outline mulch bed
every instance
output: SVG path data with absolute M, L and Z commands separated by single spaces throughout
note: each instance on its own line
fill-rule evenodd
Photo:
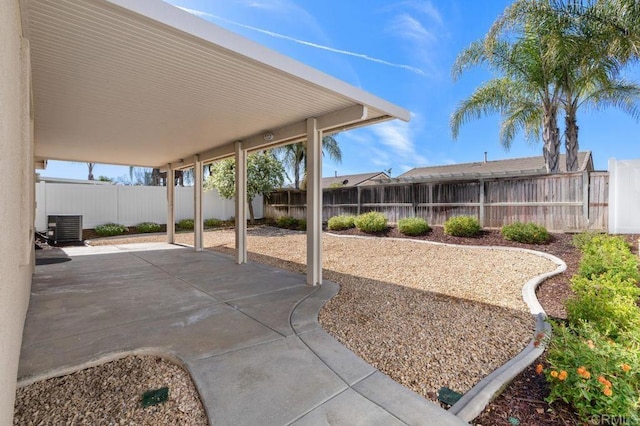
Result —
M 578 425 L 582 424 L 577 416 L 568 405 L 560 403 L 548 404 L 544 400 L 549 393 L 549 388 L 543 376 L 535 373 L 535 363 L 517 376 L 496 400 L 489 404 L 481 415 L 474 420 L 475 425 Z M 566 312 L 564 306 L 566 300 L 571 297 L 570 279 L 577 272 L 581 254 L 572 244 L 573 234 L 552 234 L 551 242 L 541 245 L 524 244 L 504 240 L 499 230 L 483 230 L 479 236 L 474 238 L 453 237 L 445 234 L 442 227 L 434 227 L 426 235 L 417 237 L 406 237 L 395 228 L 390 228 L 383 232 L 374 235 L 379 237 L 408 238 L 460 245 L 495 246 L 504 246 L 524 248 L 549 253 L 562 259 L 567 265 L 566 271 L 543 282 L 537 290 L 538 299 L 550 318 L 566 319 Z M 634 253 L 638 253 L 638 235 L 629 235 L 625 238 L 631 243 Z M 330 231 L 341 235 L 369 235 L 355 229 L 341 231 Z M 539 361 L 545 363 L 544 354 Z

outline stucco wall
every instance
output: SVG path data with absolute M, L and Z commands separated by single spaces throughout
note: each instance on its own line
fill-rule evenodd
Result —
M 22 38 L 19 0 L 2 0 L 0 4 L 0 167 L 2 173 L 0 180 L 0 371 L 0 425 L 12 425 L 17 371 L 24 323 L 29 300 L 33 259 L 33 204 L 34 190 L 33 179 L 34 173 L 33 162 L 32 125 L 30 117 L 30 75 L 28 42 Z

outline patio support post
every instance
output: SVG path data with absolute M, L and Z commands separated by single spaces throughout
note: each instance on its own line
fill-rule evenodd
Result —
M 172 245 L 175 241 L 175 177 L 174 170 L 171 164 L 167 164 L 167 176 L 166 180 L 167 190 L 167 223 L 166 227 L 167 231 L 167 242 Z
M 313 286 L 322 284 L 322 179 L 322 130 L 318 130 L 316 118 L 307 119 L 307 203 L 307 284 Z
M 247 263 L 246 235 L 247 227 L 246 211 L 247 201 L 246 187 L 247 189 L 246 158 L 246 151 L 242 148 L 242 143 L 238 141 L 235 144 L 235 183 L 236 187 L 235 208 L 235 223 L 236 263 L 239 264 Z
M 203 208 L 202 202 L 203 184 L 203 165 L 198 155 L 194 155 L 194 160 L 194 248 L 196 252 L 203 251 L 203 214 L 202 216 Z

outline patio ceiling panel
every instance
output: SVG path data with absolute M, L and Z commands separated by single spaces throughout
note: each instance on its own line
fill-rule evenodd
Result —
M 155 167 L 219 147 L 228 147 L 231 155 L 234 141 L 243 140 L 314 117 L 318 117 L 356 105 L 367 106 L 367 119 L 372 121 L 395 118 L 409 120 L 408 112 L 385 101 L 162 2 L 155 0 L 126 1 L 122 0 L 25 0 L 27 34 L 31 44 L 35 129 L 36 157 L 40 158 L 136 165 Z M 348 126 L 364 125 L 362 121 Z

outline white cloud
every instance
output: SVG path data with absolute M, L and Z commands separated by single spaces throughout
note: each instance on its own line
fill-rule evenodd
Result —
M 417 152 L 413 139 L 413 131 L 410 124 L 397 120 L 383 123 L 371 127 L 370 130 L 376 136 L 378 145 L 388 148 L 385 152 L 389 159 L 394 163 L 412 164 L 416 166 L 427 164 L 428 160 Z
M 233 21 L 202 11 L 176 6 L 184 11 L 203 18 L 210 18 L 236 26 L 265 34 L 275 38 L 283 39 L 310 47 L 335 53 L 354 57 L 380 64 L 392 67 L 404 69 L 422 76 L 426 76 L 425 72 L 419 68 L 404 64 L 395 63 L 378 58 L 355 52 L 335 48 L 299 39 L 271 31 L 243 24 Z
M 436 41 L 436 37 L 430 32 L 417 20 L 408 14 L 407 13 L 395 16 L 391 24 L 387 29 L 398 36 L 407 39 L 416 43 L 432 42 Z

